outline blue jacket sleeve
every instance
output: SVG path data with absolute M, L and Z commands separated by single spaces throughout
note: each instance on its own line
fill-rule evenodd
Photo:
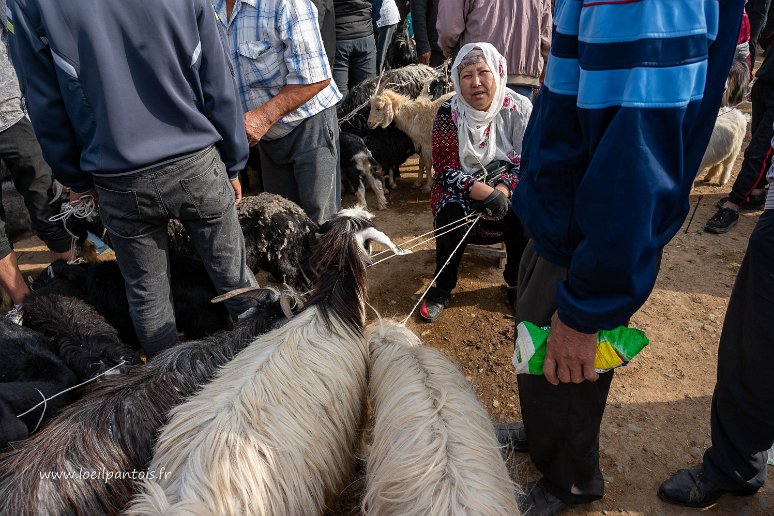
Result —
M 241 108 L 231 65 L 219 31 L 212 7 L 209 0 L 199 0 L 200 8 L 198 19 L 198 24 L 201 47 L 201 61 L 199 72 L 204 99 L 204 113 L 222 137 L 222 141 L 218 145 L 223 160 L 225 164 L 230 178 L 235 178 L 246 165 L 249 149 L 244 124 L 243 113 Z
M 36 9 L 25 0 L 10 0 L 8 6 L 11 12 L 11 24 L 13 28 L 10 39 L 11 54 L 30 118 L 45 159 L 60 182 L 78 193 L 86 192 L 93 187 L 91 174 L 80 169 L 80 161 L 81 149 L 67 113 L 64 100 L 60 90 L 60 83 L 50 49 L 46 41 L 41 20 Z
M 627 324 L 631 316 L 642 306 L 654 287 L 662 250 L 680 228 L 689 209 L 688 198 L 703 151 L 709 139 L 714 121 L 735 47 L 741 13 L 741 1 L 721 1 L 717 37 L 709 47 L 706 76 L 696 80 L 706 80 L 703 102 L 692 102 L 684 109 L 657 109 L 619 108 L 609 112 L 588 114 L 589 119 L 581 121 L 596 140 L 585 174 L 578 185 L 574 209 L 576 221 L 585 239 L 580 242 L 572 256 L 567 279 L 557 287 L 556 296 L 559 317 L 566 324 L 579 331 L 590 333 Z M 675 86 L 650 84 L 649 88 L 669 88 Z

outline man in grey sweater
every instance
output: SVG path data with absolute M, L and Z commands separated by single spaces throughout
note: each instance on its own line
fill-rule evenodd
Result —
M 45 156 L 58 179 L 72 190 L 71 202 L 89 193 L 99 200 L 101 220 L 108 230 L 125 283 L 132 318 L 139 340 L 151 356 L 178 342 L 169 283 L 167 220 L 178 218 L 189 232 L 219 294 L 256 282 L 245 263 L 244 240 L 234 205 L 242 196 L 237 174 L 247 162 L 248 146 L 233 77 L 209 0 L 167 0 L 161 3 L 130 0 L 9 0 L 11 48 L 32 122 Z M 225 304 L 234 319 L 250 308 L 252 302 L 236 299 Z

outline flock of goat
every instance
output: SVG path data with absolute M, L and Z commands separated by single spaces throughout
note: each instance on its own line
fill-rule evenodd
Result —
M 319 228 L 293 204 L 269 193 L 246 198 L 239 212 L 254 269 L 269 268 L 276 274 L 304 269 L 306 274 L 285 275 L 287 285 L 282 291 L 262 288 L 230 294 L 254 297 L 257 311 L 231 329 L 183 342 L 143 365 L 135 347 L 126 344 L 111 324 L 123 316 L 100 292 L 122 290 L 104 264 L 62 266 L 48 271 L 25 304 L 25 328 L 0 320 L 0 334 L 7 356 L 0 367 L 0 448 L 1 514 L 322 514 L 351 480 L 358 457 L 366 457 L 366 485 L 362 508 L 367 514 L 517 514 L 516 487 L 508 476 L 489 417 L 464 377 L 442 353 L 424 347 L 407 327 L 382 319 L 366 328 L 367 271 L 373 241 L 401 251 L 372 224 L 370 214 L 360 208 L 345 210 Z M 176 288 L 201 290 L 175 301 L 181 331 L 189 318 L 204 320 L 212 292 L 190 273 Z M 173 261 L 188 254 L 186 235 L 171 223 Z M 115 472 L 110 479 L 88 479 L 88 472 Z M 166 472 L 138 478 L 120 472 Z M 190 332 L 215 332 L 214 327 L 191 326 Z M 106 371 L 111 372 L 82 387 L 77 384 Z
M 285 284 L 281 290 L 263 288 L 230 294 L 253 297 L 257 311 L 232 327 L 225 308 L 213 302 L 215 291 L 181 224 L 169 223 L 172 286 L 178 328 L 188 340 L 143 364 L 128 311 L 121 274 L 114 262 L 73 265 L 54 263 L 35 281 L 33 294 L 25 302 L 24 328 L 0 319 L 4 358 L 0 372 L 0 514 L 322 514 L 351 479 L 358 457 L 366 457 L 366 487 L 361 506 L 366 514 L 518 514 L 515 485 L 509 477 L 488 416 L 464 377 L 442 353 L 424 346 L 406 326 L 381 319 L 366 328 L 367 280 L 371 241 L 401 251 L 372 225 L 370 213 L 360 209 L 344 210 L 320 228 L 296 204 L 266 193 L 244 198 L 238 209 L 251 270 L 266 270 Z M 386 207 L 385 189 L 395 187 L 394 176 L 408 156 L 420 154 L 420 175 L 415 185 L 429 191 L 431 179 L 431 126 L 439 104 L 449 97 L 450 82 L 441 70 L 414 64 L 355 87 L 339 107 L 342 172 L 365 207 L 365 183 L 374 191 L 378 210 Z M 702 168 L 725 183 L 738 153 L 748 120 L 737 109 L 722 108 Z M 742 72 L 730 75 L 726 105 L 738 104 Z M 114 472 L 110 479 L 88 480 L 88 472 Z M 129 475 L 125 472 L 166 472 L 160 475 Z

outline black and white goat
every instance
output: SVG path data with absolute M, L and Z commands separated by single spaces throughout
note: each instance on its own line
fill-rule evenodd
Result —
M 300 515 L 319 514 L 344 485 L 355 461 L 354 453 L 363 420 L 367 375 L 367 347 L 363 334 L 370 239 L 389 240 L 370 223 L 370 215 L 358 209 L 344 210 L 326 223 L 312 262 L 317 275 L 308 306 L 281 328 L 259 338 L 220 371 L 220 375 L 172 413 L 169 422 L 161 431 L 150 469 L 164 467 L 172 473 L 169 478 L 145 479 L 141 494 L 132 503 L 128 514 L 267 514 Z
M 51 349 L 50 341 L 42 334 L 31 329 L 14 324 L 4 318 L 0 318 L 0 401 L 0 450 L 6 448 L 10 442 L 23 440 L 42 423 L 48 420 L 62 408 L 76 399 L 77 393 L 73 391 L 65 393 L 41 405 L 34 410 L 27 412 L 42 401 L 78 383 L 78 378 Z
M 365 186 L 364 181 L 368 183 L 375 195 L 378 209 L 382 210 L 386 208 L 387 204 L 382 183 L 383 177 L 382 167 L 374 158 L 365 143 L 363 139 L 353 134 L 341 131 L 339 141 L 339 153 L 342 176 L 349 185 L 356 196 L 358 204 L 367 209 L 367 203 L 365 197 Z
M 311 253 L 315 233 L 318 227 L 298 205 L 280 196 L 268 193 L 262 193 L 255 196 L 245 196 L 237 207 L 237 211 L 245 240 L 247 266 L 255 273 L 263 269 L 267 270 L 277 279 L 298 290 L 305 290 L 308 285 L 302 270 Z M 180 222 L 172 221 L 169 226 L 169 247 L 171 256 L 190 256 L 197 254 L 190 238 Z
M 53 293 L 82 299 L 97 309 L 118 332 L 123 342 L 136 346 L 138 342 L 129 311 L 124 280 L 115 260 L 87 264 L 71 265 L 58 261 L 50 265 L 33 283 L 33 293 L 30 300 L 38 296 Z M 228 313 L 222 304 L 213 305 L 210 301 L 217 293 L 201 260 L 187 256 L 173 256 L 170 260 L 171 287 L 177 326 L 190 339 L 197 339 L 227 328 L 231 324 Z
M 146 365 L 133 366 L 125 374 L 105 376 L 102 381 L 90 387 L 82 399 L 66 408 L 43 429 L 24 442 L 0 456 L 0 498 L 3 502 L 2 514 L 120 514 L 135 491 L 137 475 L 143 475 L 150 460 L 153 444 L 159 428 L 166 422 L 169 410 L 196 392 L 216 374 L 218 369 L 258 336 L 285 321 L 278 294 L 272 291 L 258 291 L 259 302 L 256 312 L 236 325 L 233 331 L 183 343 L 164 351 Z M 93 471 L 99 478 L 87 477 Z M 77 476 L 86 471 L 87 478 Z M 47 476 L 50 472 L 62 475 Z

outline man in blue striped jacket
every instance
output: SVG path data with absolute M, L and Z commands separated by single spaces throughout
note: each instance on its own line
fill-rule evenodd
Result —
M 545 79 L 524 138 L 520 187 L 514 192 L 514 209 L 532 238 L 521 260 L 517 304 L 518 319 L 552 327 L 542 376 L 518 375 L 520 399 L 530 453 L 543 478 L 533 487 L 523 502 L 537 514 L 553 514 L 569 506 L 601 499 L 605 486 L 599 467 L 599 429 L 613 373 L 598 374 L 594 368 L 596 331 L 625 325 L 653 290 L 662 250 L 679 229 L 689 209 L 688 195 L 711 133 L 735 47 L 744 0 L 556 0 L 555 31 Z

